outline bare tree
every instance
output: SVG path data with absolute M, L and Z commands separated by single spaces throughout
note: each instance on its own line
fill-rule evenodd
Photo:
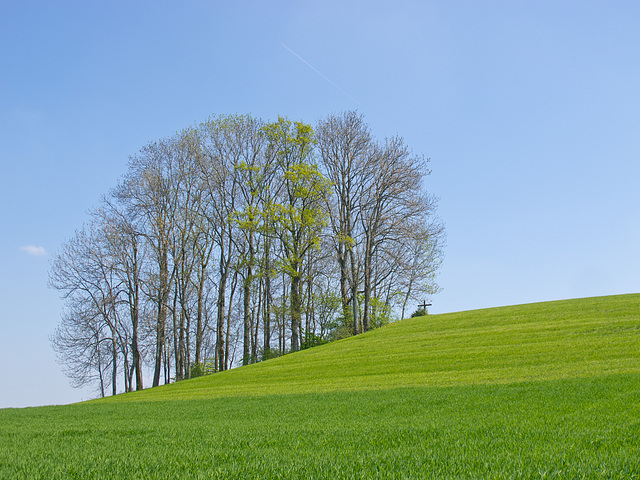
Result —
M 237 267 L 243 279 L 243 364 L 248 364 L 255 356 L 255 345 L 252 349 L 253 338 L 254 310 L 251 305 L 252 289 L 255 279 L 254 270 L 257 265 L 257 237 L 262 227 L 263 217 L 260 202 L 263 192 L 267 186 L 265 182 L 265 137 L 262 132 L 263 122 L 248 115 L 226 116 L 220 133 L 226 147 L 224 151 L 230 172 L 233 176 L 234 190 L 238 196 L 233 216 L 241 235 L 234 239 L 238 252 L 239 263 Z
M 236 211 L 238 180 L 233 163 L 233 145 L 228 141 L 230 117 L 221 116 L 211 118 L 199 128 L 201 152 L 198 158 L 201 179 L 207 200 L 207 210 L 204 214 L 211 230 L 213 240 L 216 244 L 219 255 L 218 270 L 217 325 L 216 355 L 219 370 L 226 370 L 229 353 L 225 339 L 225 327 L 227 284 L 237 257 L 237 248 L 238 226 L 232 219 Z
M 375 153 L 370 157 L 371 165 L 376 173 L 367 185 L 367 193 L 360 198 L 362 211 L 361 224 L 364 234 L 364 292 L 363 327 L 366 332 L 369 328 L 369 305 L 371 300 L 372 282 L 372 264 L 375 255 L 385 242 L 404 242 L 404 232 L 402 225 L 421 216 L 425 209 L 425 205 L 421 191 L 423 177 L 429 173 L 424 159 L 420 156 L 413 156 L 401 137 L 394 137 L 376 146 Z
M 104 397 L 106 389 L 110 383 L 108 373 L 111 368 L 112 356 L 107 344 L 109 339 L 104 333 L 104 324 L 91 305 L 87 305 L 86 299 L 78 298 L 67 302 L 67 307 L 62 316 L 62 320 L 55 332 L 50 338 L 51 344 L 57 355 L 59 362 L 64 365 L 64 372 L 70 380 L 72 387 L 80 387 L 97 382 L 100 396 Z
M 154 274 L 155 281 L 150 286 L 149 293 L 156 303 L 155 342 L 153 387 L 159 385 L 160 375 L 163 370 L 163 358 L 166 336 L 166 325 L 168 310 L 168 302 L 173 280 L 173 267 L 170 263 L 171 233 L 175 218 L 176 203 L 175 196 L 177 192 L 171 183 L 174 166 L 173 160 L 174 152 L 171 138 L 147 144 L 137 155 L 131 157 L 128 173 L 121 187 L 121 198 L 128 203 L 128 208 L 133 211 L 143 224 L 142 232 L 148 244 L 155 265 Z
M 444 243 L 444 227 L 440 221 L 433 216 L 435 205 L 433 199 L 426 199 L 425 203 L 427 208 L 423 215 L 414 222 L 407 225 L 404 229 L 404 235 L 405 241 L 402 245 L 401 257 L 398 262 L 401 268 L 396 277 L 398 281 L 400 291 L 404 292 L 401 298 L 401 318 L 404 318 L 408 300 L 421 301 L 430 298 L 440 290 L 434 278 L 442 262 Z
M 73 311 L 72 316 L 67 316 L 67 320 L 74 319 L 83 322 L 88 318 L 97 319 L 107 331 L 112 357 L 111 361 L 112 375 L 111 382 L 113 395 L 117 394 L 117 374 L 119 347 L 119 334 L 120 324 L 117 306 L 121 285 L 114 267 L 114 262 L 105 246 L 104 231 L 98 226 L 90 225 L 76 232 L 75 236 L 64 245 L 61 251 L 54 258 L 48 284 L 59 291 Z M 78 311 L 78 305 L 82 305 L 82 311 Z
M 349 301 L 352 306 L 351 312 L 354 334 L 359 332 L 358 305 L 358 295 L 361 273 L 358 249 L 362 240 L 359 230 L 362 204 L 361 197 L 366 194 L 366 189 L 375 173 L 374 168 L 370 161 L 373 141 L 368 126 L 365 122 L 363 116 L 353 111 L 349 111 L 338 115 L 330 115 L 324 120 L 319 121 L 316 131 L 316 137 L 322 165 L 332 186 L 333 195 L 326 198 L 336 258 L 340 268 L 340 289 L 344 315 L 347 315 Z
M 141 286 L 144 281 L 142 277 L 142 270 L 146 255 L 146 248 L 139 225 L 134 213 L 126 208 L 126 204 L 119 204 L 119 188 L 115 188 L 109 196 L 104 197 L 100 207 L 92 212 L 92 217 L 96 223 L 101 224 L 116 273 L 119 277 L 122 290 L 121 298 L 119 303 L 126 305 L 131 327 L 131 353 L 132 357 L 131 376 L 135 375 L 137 391 L 143 389 L 142 359 L 139 344 L 139 330 L 140 314 L 142 298 Z

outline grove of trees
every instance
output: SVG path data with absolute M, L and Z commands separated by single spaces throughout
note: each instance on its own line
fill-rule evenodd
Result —
M 425 158 L 412 153 L 401 137 L 375 140 L 361 114 L 351 111 L 326 117 L 313 126 L 281 117 L 272 123 L 247 115 L 215 116 L 201 124 L 149 144 L 130 158 L 128 172 L 90 213 L 88 222 L 54 255 L 49 284 L 60 292 L 66 304 L 60 323 L 50 340 L 73 385 L 94 384 L 101 395 L 144 388 L 144 369 L 151 373 L 153 386 L 266 359 L 372 329 L 391 321 L 397 311 L 403 319 L 408 304 L 436 293 L 435 274 L 441 263 L 444 229 L 435 215 L 436 200 L 424 190 L 424 181 L 429 172 Z

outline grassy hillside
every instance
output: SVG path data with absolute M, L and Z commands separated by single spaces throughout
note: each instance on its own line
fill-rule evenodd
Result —
M 448 386 L 479 384 L 502 384 L 526 381 L 584 377 L 620 373 L 640 372 L 640 295 L 623 295 L 542 303 L 437 315 L 408 319 L 368 333 L 273 360 L 213 375 L 142 392 L 118 396 L 116 400 L 151 400 L 189 398 L 213 398 L 234 396 L 388 389 L 401 387 Z
M 76 405 L 0 411 L 0 478 L 595 478 L 640 478 L 640 295 L 626 295 L 507 307 L 410 319 L 367 334 L 248 367 L 164 387 Z

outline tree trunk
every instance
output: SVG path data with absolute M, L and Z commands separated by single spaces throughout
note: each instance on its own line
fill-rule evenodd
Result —
M 126 353 L 123 352 L 123 375 L 125 390 L 125 392 L 129 392 L 132 391 L 131 384 L 131 380 L 130 369 Z
M 217 331 L 216 352 L 218 360 L 218 371 L 222 371 L 225 370 L 225 345 L 224 330 L 225 308 L 226 283 L 228 274 L 228 270 L 225 265 L 224 256 L 224 249 L 221 247 L 220 256 L 220 277 L 218 290 L 217 309 Z
M 134 260 L 134 272 L 133 299 L 130 296 L 132 328 L 132 367 L 135 371 L 136 381 L 136 390 L 143 390 L 143 379 L 138 341 L 139 306 L 139 282 L 137 274 L 137 260 Z M 134 259 L 137 259 L 137 250 L 134 249 Z
M 237 285 L 238 272 L 236 270 L 233 278 L 230 295 L 227 319 L 226 339 L 225 346 L 225 355 L 224 360 L 225 370 L 230 367 L 229 361 L 230 355 L 230 335 L 232 312 L 233 304 L 233 300 L 235 293 Z M 234 355 L 237 344 L 237 339 L 234 346 Z
M 100 389 L 101 393 L 101 397 L 104 398 L 105 396 L 105 388 L 103 371 L 101 358 L 101 354 L 98 350 L 97 354 L 98 356 L 98 366 L 97 366 L 99 374 Z M 100 348 L 100 345 L 98 343 L 97 348 Z
M 313 284 L 312 277 L 313 269 L 311 259 L 309 265 L 308 277 L 307 282 L 307 303 L 305 311 L 305 331 L 303 337 L 302 335 L 303 340 L 309 337 L 309 333 L 315 334 L 315 322 L 313 318 Z
M 252 315 L 250 302 L 251 300 L 251 289 L 253 272 L 252 267 L 255 260 L 253 232 L 249 232 L 248 244 L 249 254 L 248 263 L 246 267 L 246 273 L 243 288 L 243 311 L 244 315 L 243 348 L 243 365 L 251 364 L 251 350 L 252 328 Z
M 252 315 L 252 327 L 251 350 L 251 363 L 256 363 L 258 360 L 259 329 L 260 327 L 260 319 L 262 312 L 262 302 L 263 298 L 262 289 L 263 289 L 261 280 L 258 284 L 258 290 L 256 294 L 257 300 L 258 302 L 253 314 Z
M 175 381 L 181 380 L 180 361 L 180 353 L 178 349 L 180 344 L 178 336 L 179 335 L 178 312 L 177 308 L 178 298 L 178 282 L 176 282 L 176 289 L 173 296 L 173 303 L 171 311 L 172 315 L 171 315 L 173 326 L 173 348 L 174 352 L 175 372 Z
M 355 257 L 353 250 L 350 250 L 351 276 L 352 276 L 351 283 L 351 300 L 352 304 L 353 324 L 353 334 L 356 335 L 360 332 L 359 311 L 358 300 L 358 278 Z
M 191 318 L 185 310 L 186 325 L 185 328 L 185 339 L 184 358 L 185 378 L 190 379 L 190 370 L 191 362 L 190 364 L 191 354 L 190 346 L 191 344 L 190 332 L 191 328 Z
M 182 308 L 180 312 L 179 333 L 178 339 L 179 345 L 178 349 L 179 355 L 179 360 L 177 363 L 178 369 L 176 373 L 176 380 L 186 378 L 186 347 L 185 330 L 186 314 Z
M 365 252 L 364 267 L 364 295 L 363 318 L 363 329 L 365 332 L 369 330 L 370 318 L 371 281 L 372 271 L 372 251 L 370 238 L 367 236 Z
M 291 324 L 292 340 L 291 347 L 292 351 L 298 351 L 300 347 L 299 330 L 301 322 L 301 312 L 300 289 L 300 285 L 299 262 L 292 262 L 291 266 L 292 270 L 295 274 L 291 277 Z
M 168 280 L 168 254 L 165 246 L 161 245 L 162 250 L 160 256 L 159 268 L 160 272 L 160 283 L 158 291 L 157 307 L 156 338 L 155 366 L 154 370 L 153 385 L 155 387 L 159 385 L 160 377 L 162 369 L 162 364 L 165 341 L 165 332 L 167 312 Z
M 117 392 L 117 372 L 118 368 L 117 355 L 117 350 L 116 333 L 115 329 L 112 329 L 112 360 L 113 364 L 112 371 L 112 395 L 116 396 Z
M 265 269 L 264 273 L 265 277 L 265 290 L 263 330 L 263 352 L 268 352 L 270 349 L 271 330 L 270 321 L 271 289 L 270 276 L 270 263 L 269 259 L 270 251 L 270 242 L 267 238 L 265 242 Z
M 243 352 L 242 365 L 246 365 L 250 363 L 251 320 L 250 300 L 251 292 L 250 283 L 251 267 L 247 267 L 246 277 L 243 284 Z
M 205 273 L 206 271 L 206 264 L 202 263 L 201 268 L 198 286 L 197 314 L 196 325 L 196 333 L 195 356 L 195 364 L 200 365 L 202 360 L 201 357 L 202 347 L 204 332 L 203 322 L 204 290 L 204 286 L 206 279 Z
M 347 257 L 345 247 L 343 243 L 340 243 L 337 250 L 337 259 L 340 269 L 340 291 L 342 303 L 342 309 L 344 317 L 348 317 L 348 307 L 350 300 L 350 295 L 348 283 L 348 272 Z
M 401 319 L 404 319 L 405 311 L 407 303 L 411 293 L 413 283 L 413 279 L 411 279 L 408 284 L 406 293 L 405 294 L 403 301 L 402 308 Z

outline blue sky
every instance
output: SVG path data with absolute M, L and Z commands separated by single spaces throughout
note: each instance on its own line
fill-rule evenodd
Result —
M 431 158 L 432 173 L 426 187 L 440 198 L 439 213 L 447 228 L 448 244 L 439 283 L 444 290 L 433 299 L 432 313 L 586 296 L 640 292 L 640 2 L 549 1 L 263 2 L 166 1 L 106 2 L 0 1 L 0 408 L 73 402 L 92 397 L 93 391 L 71 389 L 47 340 L 58 324 L 63 302 L 46 286 L 50 256 L 87 220 L 86 214 L 125 172 L 128 158 L 145 144 L 219 113 L 250 113 L 270 120 L 282 115 L 311 123 L 330 113 L 357 108 L 364 115 L 377 137 L 401 134 L 414 151 Z

